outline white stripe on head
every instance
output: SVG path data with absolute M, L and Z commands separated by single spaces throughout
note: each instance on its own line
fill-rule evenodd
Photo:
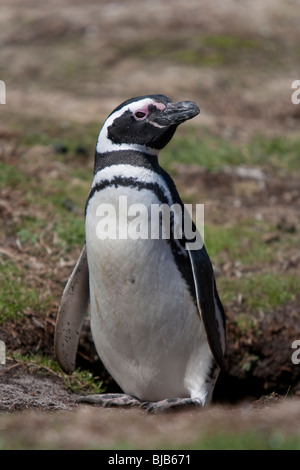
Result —
M 108 128 L 113 124 L 114 120 L 123 115 L 127 110 L 133 113 L 136 111 L 152 104 L 160 109 L 164 109 L 165 105 L 154 100 L 150 98 L 146 98 L 128 104 L 118 110 L 114 112 L 108 117 L 104 123 L 102 128 L 99 133 L 96 148 L 97 153 L 104 153 L 113 151 L 124 150 L 133 150 L 138 151 L 152 155 L 158 155 L 159 150 L 151 148 L 146 146 L 135 144 L 131 144 L 125 143 L 117 144 L 111 141 L 108 136 Z

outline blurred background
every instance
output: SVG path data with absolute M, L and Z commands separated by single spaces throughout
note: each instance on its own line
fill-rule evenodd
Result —
M 198 102 L 202 112 L 198 125 L 207 126 L 227 137 L 245 137 L 254 131 L 275 132 L 285 126 L 285 131 L 297 129 L 297 121 L 293 121 L 294 108 L 290 107 L 291 82 L 297 78 L 299 63 L 299 1 L 290 1 L 238 2 L 234 0 L 221 1 L 189 0 L 183 5 L 177 0 L 171 2 L 127 0 L 122 2 L 98 1 L 53 1 L 45 3 L 1 0 L 1 78 L 7 84 L 7 106 L 0 110 L 2 115 L 10 117 L 13 112 L 24 115 L 23 129 L 29 120 L 37 117 L 45 122 L 52 120 L 58 124 L 74 122 L 84 125 L 101 121 L 115 106 L 128 97 L 159 92 L 171 96 L 174 100 L 188 98 Z
M 59 381 L 63 380 L 53 356 L 53 333 L 57 311 L 64 286 L 80 252 L 84 237 L 84 207 L 92 180 L 94 153 L 97 135 L 106 116 L 123 101 L 134 96 L 157 93 L 165 94 L 175 101 L 194 100 L 202 111 L 197 118 L 181 127 L 168 147 L 161 153 L 160 163 L 174 178 L 184 202 L 205 204 L 205 243 L 214 265 L 220 295 L 226 308 L 228 345 L 227 350 L 228 371 L 220 376 L 215 395 L 217 403 L 236 403 L 246 399 L 251 402 L 264 395 L 297 397 L 300 392 L 300 367 L 292 362 L 292 342 L 300 337 L 300 273 L 299 231 L 300 227 L 300 104 L 292 104 L 292 82 L 300 79 L 300 0 L 247 0 L 243 1 L 173 0 L 74 1 L 0 0 L 0 79 L 6 84 L 6 104 L 0 104 L 0 339 L 6 343 L 8 371 L 2 377 L 0 409 L 35 407 L 45 409 L 67 406 L 69 398 L 47 388 L 51 403 L 24 395 L 20 387 L 17 403 L 9 385 L 19 383 L 30 372 L 31 387 L 36 387 L 35 372 L 47 372 Z M 77 362 L 83 371 L 74 377 L 74 382 L 81 387 L 101 382 L 109 392 L 116 387 L 99 362 L 92 346 L 87 319 L 81 339 Z

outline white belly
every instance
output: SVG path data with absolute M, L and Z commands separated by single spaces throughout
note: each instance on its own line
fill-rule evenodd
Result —
M 203 386 L 210 363 L 211 355 L 200 319 L 190 293 L 180 273 L 176 267 L 169 244 L 163 239 L 112 239 L 100 240 L 97 235 L 97 226 L 99 219 L 96 214 L 99 204 L 118 202 L 118 196 L 125 193 L 128 197 L 128 206 L 135 201 L 159 204 L 154 194 L 148 190 L 106 188 L 93 196 L 89 203 L 86 220 L 86 238 L 90 280 L 91 322 L 92 333 L 97 351 L 107 369 L 125 393 L 135 396 L 143 400 L 155 401 L 170 397 L 187 397 L 199 394 L 199 390 Z

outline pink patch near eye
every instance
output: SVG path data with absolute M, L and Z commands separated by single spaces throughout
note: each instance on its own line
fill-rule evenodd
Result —
M 149 112 L 149 108 L 148 110 L 149 105 L 147 104 L 142 108 L 138 109 L 134 114 L 134 115 L 137 120 L 141 120 L 145 119 L 148 116 Z M 154 106 L 160 110 L 164 110 L 166 106 L 162 103 L 156 102 L 155 103 L 151 103 L 151 106 Z
M 157 102 L 153 105 L 156 106 L 158 109 L 163 110 L 164 110 L 166 106 L 162 103 Z

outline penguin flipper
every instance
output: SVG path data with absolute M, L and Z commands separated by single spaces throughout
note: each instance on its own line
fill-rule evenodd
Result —
M 75 363 L 80 333 L 88 307 L 89 297 L 89 280 L 86 245 L 84 244 L 81 254 L 69 279 L 64 290 L 56 322 L 54 342 L 55 346 L 55 353 L 59 364 L 64 371 L 69 374 L 73 372 L 75 368 Z
M 220 327 L 216 314 L 216 304 L 220 311 L 222 317 L 224 318 L 224 311 L 216 289 L 213 269 L 208 255 L 203 244 L 203 246 L 200 250 L 195 250 L 188 249 L 193 275 L 198 311 L 203 323 L 210 348 L 217 365 L 222 369 L 226 369 L 224 354 L 222 345 L 222 341 Z

